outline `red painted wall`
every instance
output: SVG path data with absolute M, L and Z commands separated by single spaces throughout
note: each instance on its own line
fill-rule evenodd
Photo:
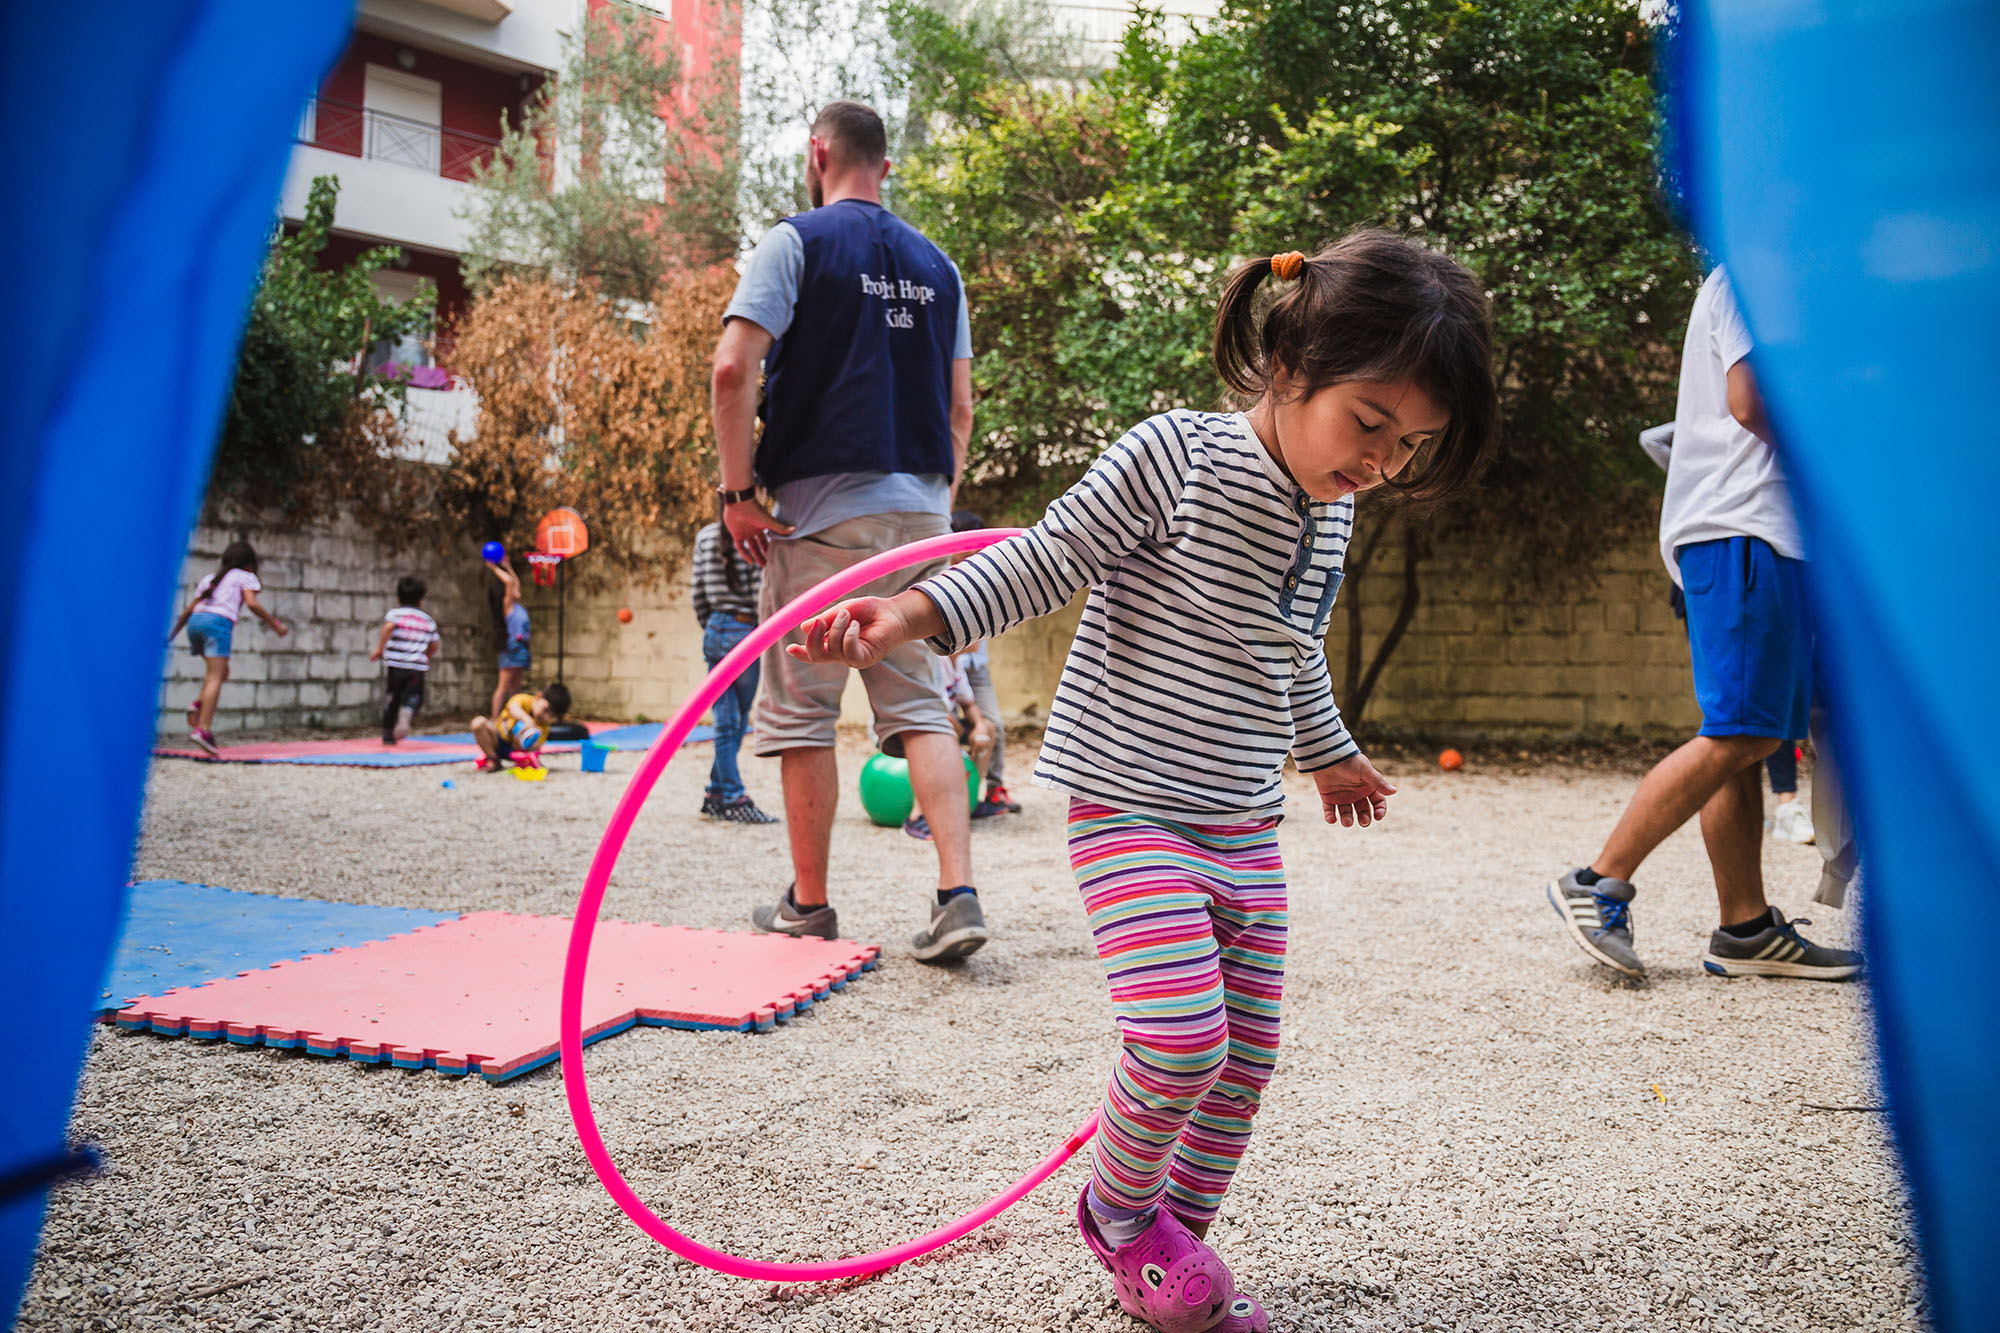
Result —
M 483 158 L 479 141 L 498 139 L 503 113 L 519 124 L 524 106 L 541 87 L 541 77 L 491 69 L 403 42 L 359 31 L 323 83 L 319 95 L 330 102 L 362 106 L 365 92 L 365 68 L 369 63 L 436 81 L 441 85 L 441 120 L 445 136 L 442 173 L 455 179 L 469 179 L 471 162 Z M 362 153 L 362 130 L 359 117 L 333 106 L 322 108 L 316 144 L 323 149 L 355 156 Z M 406 48 L 416 56 L 414 65 L 405 71 L 396 63 L 397 50 Z

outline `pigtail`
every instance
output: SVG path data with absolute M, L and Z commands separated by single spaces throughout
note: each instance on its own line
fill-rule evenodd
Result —
M 1272 273 L 1272 260 L 1269 256 L 1245 262 L 1230 273 L 1217 310 L 1212 353 L 1213 361 L 1223 381 L 1235 392 L 1250 397 L 1261 393 L 1265 386 L 1267 372 L 1255 301 L 1264 278 Z

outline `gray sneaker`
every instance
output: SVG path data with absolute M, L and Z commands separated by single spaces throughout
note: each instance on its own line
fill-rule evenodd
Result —
M 837 916 L 835 910 L 828 905 L 800 909 L 792 898 L 792 885 L 788 887 L 774 905 L 756 907 L 752 914 L 753 923 L 760 932 L 785 934 L 797 937 L 816 937 L 830 940 L 837 937 Z
M 933 906 L 928 928 L 911 938 L 914 955 L 919 961 L 940 962 L 966 957 L 981 948 L 990 937 L 976 893 L 954 894 L 945 904 Z
M 1862 960 L 1858 952 L 1815 945 L 1798 934 L 1797 926 L 1812 924 L 1808 919 L 1787 920 L 1774 907 L 1770 911 L 1771 924 L 1754 936 L 1740 939 L 1718 928 L 1713 934 L 1702 964 L 1708 972 L 1723 977 L 1752 976 L 1786 977 L 1838 981 L 1851 979 L 1861 970 Z
M 1573 940 L 1594 960 L 1633 978 L 1644 976 L 1644 966 L 1634 951 L 1630 904 L 1636 891 L 1630 882 L 1605 876 L 1589 887 L 1578 882 L 1575 867 L 1547 886 L 1547 899 L 1562 918 Z

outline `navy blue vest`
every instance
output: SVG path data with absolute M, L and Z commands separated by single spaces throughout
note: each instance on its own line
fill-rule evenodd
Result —
M 952 360 L 960 301 L 960 283 L 944 254 L 918 231 L 880 206 L 856 200 L 844 200 L 787 219 L 803 239 L 804 261 L 793 321 L 767 353 L 763 433 L 755 461 L 757 477 L 767 487 L 818 475 L 867 471 L 954 475 L 949 416 Z

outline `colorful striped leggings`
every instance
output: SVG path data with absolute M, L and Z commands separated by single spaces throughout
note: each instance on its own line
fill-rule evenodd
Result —
M 1069 852 L 1107 977 L 1123 1048 L 1103 1105 L 1095 1150 L 1094 1189 L 1097 1202 L 1121 1209 L 1148 1210 L 1162 1201 L 1185 1221 L 1212 1220 L 1250 1138 L 1251 1123 L 1277 1055 L 1288 901 L 1273 819 L 1245 825 L 1192 825 L 1151 818 L 1073 798 L 1069 816 Z

